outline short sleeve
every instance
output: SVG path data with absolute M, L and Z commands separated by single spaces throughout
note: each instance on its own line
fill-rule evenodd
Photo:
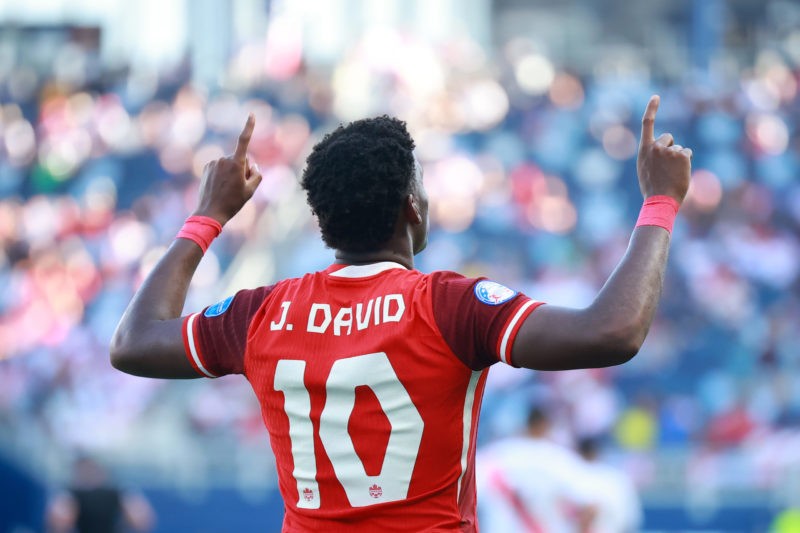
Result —
M 229 374 L 244 374 L 244 357 L 249 326 L 253 316 L 261 306 L 272 290 L 273 286 L 249 290 L 242 290 L 200 312 L 186 316 L 183 323 L 183 336 L 186 355 L 192 365 L 199 374 L 211 378 Z
M 452 272 L 437 272 L 432 275 L 432 308 L 437 325 L 444 339 L 455 355 L 473 370 L 480 370 L 500 361 L 513 366 L 511 355 L 513 344 L 520 327 L 528 315 L 537 307 L 543 304 L 496 282 L 481 278 L 468 278 Z

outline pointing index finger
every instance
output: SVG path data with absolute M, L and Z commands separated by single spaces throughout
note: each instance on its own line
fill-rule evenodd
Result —
M 238 138 L 237 144 L 233 158 L 243 162 L 246 160 L 246 155 L 249 143 L 254 129 L 255 121 L 253 113 L 249 114 L 245 125 Z
M 654 126 L 656 114 L 660 101 L 660 96 L 656 95 L 652 95 L 649 101 L 642 119 L 641 144 L 642 146 L 646 146 L 650 144 L 654 141 Z

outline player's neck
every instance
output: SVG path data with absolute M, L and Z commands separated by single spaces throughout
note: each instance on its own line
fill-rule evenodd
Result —
M 376 251 L 355 253 L 337 250 L 335 254 L 336 259 L 336 263 L 352 265 L 361 265 L 388 261 L 398 263 L 409 269 L 414 269 L 414 263 L 413 254 L 408 251 L 402 251 L 388 248 Z
M 414 269 L 415 241 L 415 225 L 409 222 L 405 213 L 401 209 L 396 220 L 394 232 L 390 238 L 379 249 L 366 252 L 351 252 L 340 250 L 335 250 L 336 263 L 352 265 L 360 265 L 383 262 L 394 262 L 402 265 L 408 269 Z

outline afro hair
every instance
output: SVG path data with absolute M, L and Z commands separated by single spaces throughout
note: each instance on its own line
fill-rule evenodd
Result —
M 323 240 L 331 248 L 348 252 L 367 252 L 377 250 L 391 238 L 402 200 L 414 187 L 415 162 L 413 152 L 415 145 L 403 121 L 385 115 L 379 117 L 355 121 L 347 125 L 341 125 L 315 145 L 307 160 L 301 183 L 312 211 L 318 218 Z

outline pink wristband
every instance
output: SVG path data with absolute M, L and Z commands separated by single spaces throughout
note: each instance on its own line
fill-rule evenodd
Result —
M 213 240 L 222 232 L 222 226 L 219 222 L 212 218 L 203 216 L 190 216 L 186 221 L 176 237 L 190 240 L 196 243 L 202 250 L 205 253 Z
M 676 216 L 678 212 L 680 205 L 674 198 L 664 195 L 658 195 L 647 198 L 644 202 L 635 227 L 644 226 L 656 226 L 664 228 L 671 234 Z

